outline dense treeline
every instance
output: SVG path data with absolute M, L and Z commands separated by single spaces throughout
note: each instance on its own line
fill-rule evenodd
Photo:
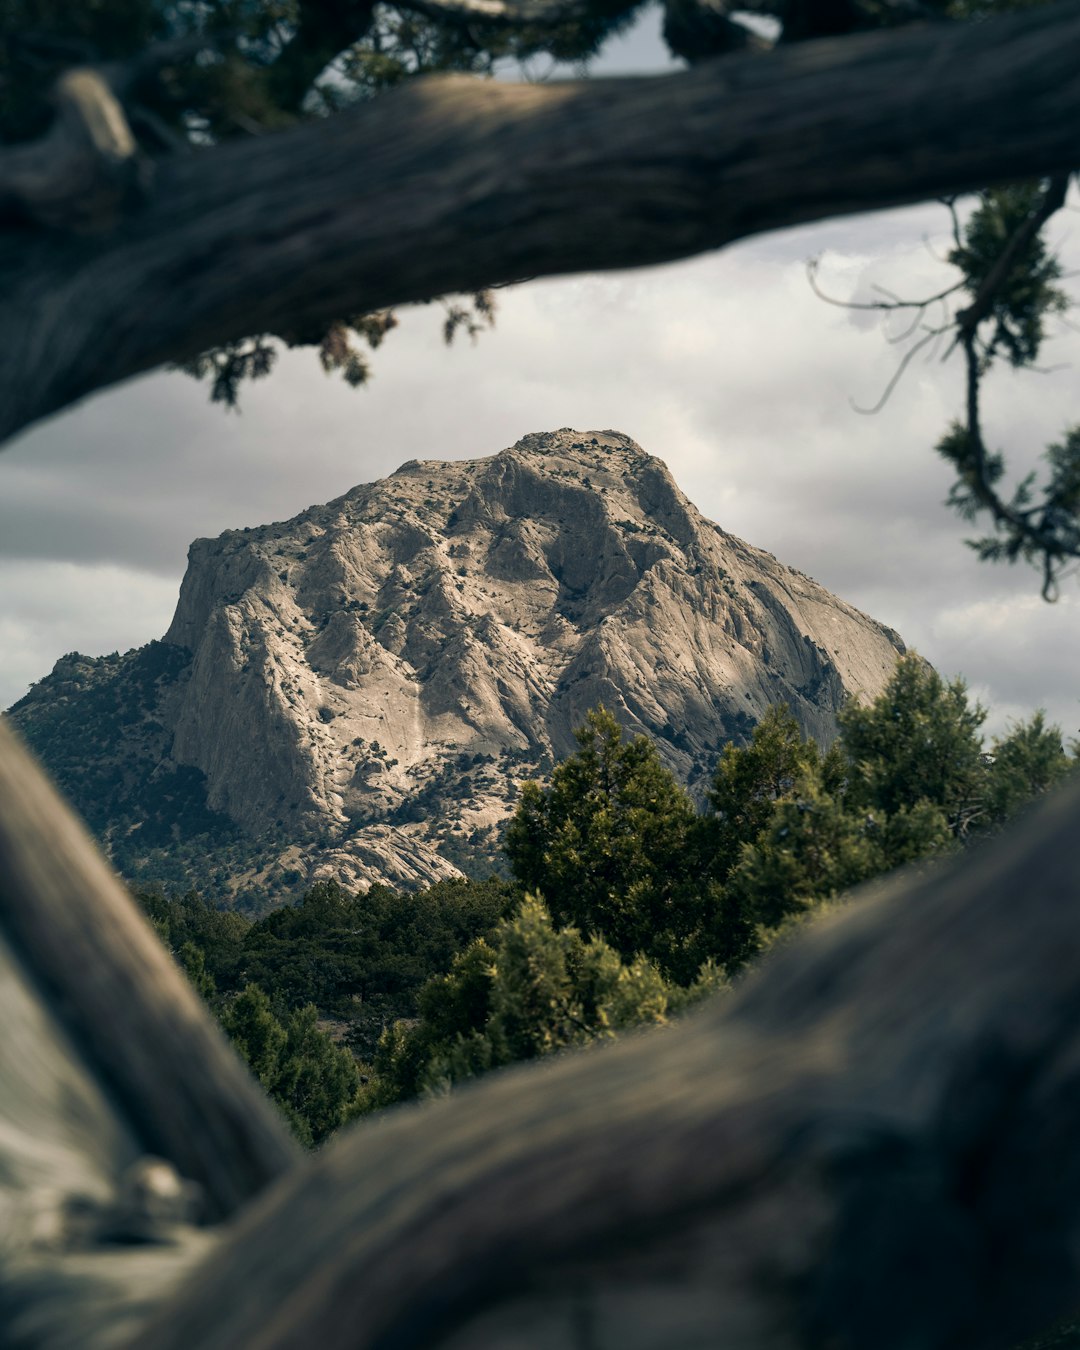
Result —
M 402 895 L 380 885 L 354 896 L 332 881 L 312 885 L 298 905 L 274 911 L 255 921 L 237 911 L 217 909 L 196 893 L 168 899 L 153 891 L 136 893 L 152 922 L 304 1141 L 318 1143 L 356 1109 L 362 1076 L 355 1061 L 372 1055 L 384 1027 L 415 1016 L 418 992 L 430 977 L 449 968 L 454 956 L 476 938 L 491 934 L 498 920 L 510 912 L 518 894 L 508 882 L 493 880 L 442 882 L 417 895 Z M 325 1077 L 334 1078 L 328 1101 Z
M 626 739 L 612 715 L 598 708 L 577 733 L 579 750 L 556 768 L 547 787 L 526 783 L 505 840 L 513 881 L 451 881 L 407 897 L 380 886 L 353 896 L 331 882 L 313 886 L 298 905 L 255 920 L 214 909 L 199 897 L 141 896 L 154 923 L 303 1140 L 317 1144 L 348 1117 L 395 1101 L 437 1091 L 498 1066 L 601 1040 L 635 1025 L 662 1024 L 698 999 L 721 988 L 791 925 L 851 886 L 894 868 L 938 856 L 998 828 L 1016 809 L 1060 780 L 1073 765 L 1058 732 L 1038 713 L 985 748 L 980 731 L 985 715 L 959 680 L 948 684 L 914 655 L 902 658 L 884 694 L 867 707 L 852 702 L 839 714 L 840 736 L 827 753 L 803 738 L 788 708 L 771 708 L 745 746 L 724 748 L 703 813 L 664 766 L 648 737 Z

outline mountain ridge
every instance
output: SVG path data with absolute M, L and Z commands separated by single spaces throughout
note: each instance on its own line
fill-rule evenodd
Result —
M 99 732 L 121 748 L 138 748 L 141 778 L 194 802 L 203 784 L 200 820 L 224 839 L 263 838 L 269 862 L 254 872 L 272 891 L 287 877 L 335 876 L 350 886 L 381 879 L 410 887 L 457 874 L 460 864 L 490 862 L 519 781 L 542 774 L 574 746 L 573 731 L 590 708 L 604 702 L 628 730 L 653 735 L 665 763 L 701 797 L 722 744 L 744 740 L 769 703 L 786 701 L 805 732 L 826 743 L 835 732 L 835 713 L 848 694 L 877 694 L 905 646 L 897 634 L 831 595 L 809 578 L 707 521 L 678 489 L 665 465 L 622 433 L 563 430 L 530 434 L 496 455 L 472 461 L 411 460 L 389 476 L 279 522 L 193 542 L 174 617 L 162 642 L 115 659 L 108 672 L 69 656 L 10 712 L 41 750 L 44 722 L 70 723 L 78 698 L 61 690 L 79 674 L 121 709 Z M 114 825 L 107 846 L 137 852 L 146 821 L 129 820 L 121 845 Z M 162 803 L 158 831 L 168 834 L 168 803 Z

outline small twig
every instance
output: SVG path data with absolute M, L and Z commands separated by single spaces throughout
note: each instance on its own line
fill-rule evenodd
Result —
M 925 233 L 922 237 L 922 242 L 927 251 L 935 261 L 943 265 L 948 265 L 948 259 L 939 254 L 934 248 L 928 236 Z
M 909 325 L 901 332 L 893 336 L 886 335 L 886 341 L 891 345 L 897 345 L 911 336 L 918 328 L 922 320 L 922 316 L 923 312 L 921 307 L 913 316 Z
M 852 409 L 862 415 L 875 415 L 885 406 L 914 356 L 928 344 L 941 334 L 942 329 L 935 328 L 926 330 L 925 335 L 908 350 L 905 354 L 876 405 L 871 408 L 864 408 L 857 405 L 852 398 L 848 400 Z
M 953 239 L 955 248 L 959 251 L 963 247 L 961 226 L 955 204 L 956 197 L 941 198 L 942 203 L 948 211 L 950 216 Z
M 0 150 L 0 219 L 13 217 L 52 227 L 87 233 L 112 229 L 132 195 L 147 187 L 150 166 L 141 156 L 123 108 L 102 71 L 92 67 L 78 67 L 64 73 L 57 82 L 54 96 L 58 115 L 48 134 L 37 141 Z
M 155 43 L 129 61 L 77 65 L 61 73 L 52 92 L 57 114 L 50 131 L 38 141 L 0 149 L 0 218 L 15 218 L 81 233 L 100 233 L 113 227 L 129 203 L 148 188 L 153 165 L 139 150 L 132 126 L 142 126 L 161 147 L 176 151 L 181 142 L 152 111 L 134 102 L 128 114 L 123 103 L 141 85 L 155 77 L 162 69 L 215 49 L 227 34 L 211 40 L 202 35 Z M 45 56 L 63 55 L 69 48 L 44 46 Z M 23 40 L 33 56 L 41 43 Z
M 884 312 L 905 309 L 923 310 L 932 304 L 941 301 L 963 288 L 964 284 L 962 280 L 951 285 L 940 292 L 919 300 L 905 301 L 895 297 L 890 300 L 859 302 L 839 299 L 824 292 L 818 283 L 817 276 L 820 265 L 820 258 L 811 258 L 806 263 L 808 280 L 815 295 L 823 301 L 836 307 L 853 310 Z M 886 295 L 892 294 L 875 282 L 872 288 Z
M 926 365 L 936 359 L 942 338 L 951 326 L 951 318 L 947 323 L 939 328 L 935 336 L 935 340 L 930 346 L 926 359 Z

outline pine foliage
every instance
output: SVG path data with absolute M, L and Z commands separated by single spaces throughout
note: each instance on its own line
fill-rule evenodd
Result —
M 298 904 L 255 920 L 215 910 L 198 896 L 142 898 L 151 920 L 301 1139 L 315 1146 L 353 1115 L 413 1097 L 436 1094 L 493 1069 L 602 1043 L 633 1027 L 663 1025 L 701 999 L 729 987 L 743 969 L 815 913 L 836 905 L 851 888 L 902 865 L 922 864 L 969 844 L 1062 780 L 1074 762 L 1040 711 L 982 747 L 983 712 L 960 679 L 948 683 L 914 653 L 901 658 L 885 690 L 871 703 L 850 702 L 839 714 L 839 738 L 826 752 L 803 736 L 790 709 L 776 705 L 760 720 L 747 743 L 723 748 L 703 812 L 699 811 L 645 736 L 628 737 L 608 710 L 593 710 L 577 734 L 578 750 L 555 769 L 547 785 L 526 783 L 505 842 L 515 881 L 449 882 L 408 897 L 379 886 L 354 896 L 333 883 L 316 883 Z M 337 1020 L 339 1044 L 327 1032 L 326 1018 Z
M 504 844 L 514 878 L 523 889 L 542 895 L 556 923 L 599 934 L 627 960 L 644 952 L 670 974 L 682 969 L 681 953 L 694 940 L 701 922 L 697 856 L 699 818 L 692 799 L 663 765 L 654 743 L 643 735 L 628 739 L 611 713 L 602 707 L 590 712 L 576 736 L 580 749 L 555 768 L 548 787 L 526 782 Z
M 368 1095 L 368 1106 L 380 1106 L 407 1096 L 436 1094 L 492 1068 L 545 1057 L 567 1049 L 613 1038 L 618 1032 L 634 1026 L 666 1024 L 672 1011 L 721 986 L 715 971 L 692 991 L 676 991 L 653 962 L 640 955 L 627 961 L 601 937 L 586 938 L 573 926 L 557 928 L 546 905 L 536 896 L 526 894 L 514 914 L 500 923 L 491 944 L 479 939 L 455 959 L 449 974 L 431 980 L 420 997 L 420 1020 L 411 1028 L 400 1022 L 384 1033 L 375 1062 L 376 1085 Z

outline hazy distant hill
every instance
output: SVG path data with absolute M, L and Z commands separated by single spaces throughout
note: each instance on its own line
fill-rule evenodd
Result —
M 10 713 L 129 874 L 252 883 L 277 891 L 319 875 L 415 886 L 489 861 L 520 780 L 542 773 L 573 746 L 572 728 L 601 701 L 630 729 L 654 736 L 668 765 L 693 788 L 703 789 L 722 744 L 742 740 L 770 702 L 787 701 L 806 731 L 826 741 L 845 695 L 879 692 L 904 646 L 897 634 L 839 600 L 808 578 L 706 521 L 676 487 L 665 465 L 618 432 L 532 434 L 493 457 L 466 462 L 410 461 L 389 477 L 283 522 L 194 542 L 173 622 L 163 641 L 117 657 L 66 656 Z

